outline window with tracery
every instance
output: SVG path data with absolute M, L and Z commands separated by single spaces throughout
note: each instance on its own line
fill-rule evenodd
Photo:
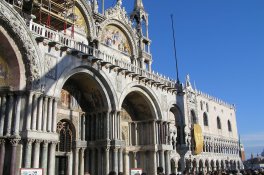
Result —
M 60 121 L 59 123 L 58 121 L 57 128 L 57 133 L 59 133 L 59 137 L 60 141 L 57 145 L 57 146 L 56 150 L 62 152 L 71 152 L 72 146 L 73 137 L 72 130 L 69 123 L 68 122 L 64 122 Z

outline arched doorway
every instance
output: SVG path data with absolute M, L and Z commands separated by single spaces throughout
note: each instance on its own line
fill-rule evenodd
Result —
M 150 166 L 149 161 L 153 161 L 154 159 L 159 160 L 160 166 L 165 170 L 165 151 L 158 151 L 157 155 L 152 151 L 145 151 L 142 147 L 150 146 L 156 144 L 168 143 L 168 134 L 169 136 L 168 127 L 168 123 L 159 121 L 156 121 L 157 116 L 154 103 L 148 94 L 143 90 L 139 88 L 134 88 L 134 91 L 132 91 L 126 95 L 122 103 L 120 115 L 121 115 L 121 120 L 122 142 L 123 140 L 125 145 L 123 149 L 128 152 L 123 156 L 125 156 L 124 163 L 124 172 L 128 174 L 130 168 L 142 168 L 147 174 L 151 174 L 151 173 L 155 167 Z
M 97 174 L 101 174 L 106 170 L 101 168 L 103 163 L 106 159 L 104 155 L 105 153 L 103 148 L 106 148 L 107 142 L 103 144 L 99 144 L 98 140 L 107 140 L 107 133 L 103 131 L 107 131 L 106 126 L 108 106 L 106 96 L 101 86 L 97 80 L 87 72 L 83 71 L 84 72 L 78 72 L 69 77 L 65 82 L 61 90 L 61 95 L 58 104 L 58 109 L 57 120 L 58 126 L 66 126 L 68 132 L 67 139 L 71 134 L 71 141 L 66 143 L 72 143 L 72 147 L 67 147 L 67 151 L 56 150 L 56 172 L 63 174 L 62 172 L 66 172 L 72 174 L 84 173 Z M 56 130 L 60 135 L 60 139 L 62 139 L 64 135 L 62 135 L 66 129 L 60 130 Z M 59 147 L 60 149 L 60 142 Z

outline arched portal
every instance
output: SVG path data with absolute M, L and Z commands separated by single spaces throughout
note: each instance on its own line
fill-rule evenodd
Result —
M 121 122 L 122 140 L 125 144 L 124 150 L 129 150 L 129 164 L 126 168 L 125 172 L 132 168 L 139 168 L 137 167 L 143 168 L 143 172 L 150 172 L 152 167 L 148 167 L 148 160 L 152 160 L 151 159 L 152 154 L 147 152 L 143 148 L 142 150 L 143 146 L 154 145 L 157 141 L 161 143 L 168 141 L 165 134 L 168 135 L 168 131 L 164 132 L 167 127 L 168 129 L 168 124 L 161 122 L 155 122 L 156 117 L 155 115 L 153 103 L 147 96 L 145 92 L 140 90 L 136 90 L 127 94 L 124 99 L 122 105 L 120 114 L 121 118 Z M 155 128 L 159 128 L 157 134 L 160 134 L 160 140 L 156 140 L 155 133 L 154 135 Z
M 69 77 L 65 82 L 61 90 L 61 95 L 58 104 L 58 111 L 57 118 L 58 128 L 63 128 L 56 131 L 60 136 L 60 141 L 57 147 L 56 156 L 56 174 L 60 174 L 60 172 L 72 172 L 72 174 L 84 173 L 97 174 L 101 174 L 103 170 L 100 168 L 103 161 L 103 156 L 98 156 L 103 154 L 102 150 L 106 145 L 98 143 L 98 140 L 106 140 L 107 136 L 105 123 L 108 109 L 108 105 L 106 97 L 101 87 L 94 77 L 85 72 L 78 72 Z M 92 157 L 87 155 L 94 155 Z M 95 147 L 99 149 L 94 149 Z
M 220 165 L 219 160 L 216 160 L 216 170 L 219 171 L 220 169 Z

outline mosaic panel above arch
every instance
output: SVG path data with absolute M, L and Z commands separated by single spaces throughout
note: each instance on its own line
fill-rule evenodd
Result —
M 101 42 L 108 46 L 120 51 L 126 54 L 132 55 L 131 54 L 131 49 L 127 38 L 125 34 L 117 27 L 113 25 L 109 25 L 104 28 L 101 38 Z
M 79 28 L 79 29 L 87 34 L 88 32 L 88 30 L 86 22 L 84 17 L 82 13 L 79 8 L 75 6 L 74 10 L 75 18 L 75 27 Z

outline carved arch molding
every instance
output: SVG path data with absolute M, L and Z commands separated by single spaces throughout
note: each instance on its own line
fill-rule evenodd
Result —
M 40 53 L 41 52 L 37 49 L 37 45 L 34 39 L 24 21 L 16 11 L 10 7 L 10 5 L 4 1 L 0 1 L 0 25 L 4 27 L 5 29 L 14 40 L 16 43 L 22 55 L 23 61 L 25 65 L 27 81 L 26 83 L 27 85 L 27 89 L 39 89 L 41 84 L 41 70 L 42 70 L 40 62 L 40 57 L 38 53 Z

